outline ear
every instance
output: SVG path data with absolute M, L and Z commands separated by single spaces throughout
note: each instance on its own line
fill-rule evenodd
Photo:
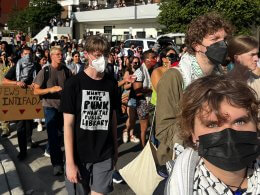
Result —
M 167 58 L 165 57 L 163 57 L 162 60 L 163 62 L 167 62 Z
M 83 51 L 84 53 L 84 57 L 88 59 L 88 52 L 87 51 Z
M 234 60 L 237 62 L 239 62 L 239 55 L 234 55 Z
M 193 131 L 192 134 L 192 140 L 195 145 L 198 139 L 197 135 L 196 137 Z

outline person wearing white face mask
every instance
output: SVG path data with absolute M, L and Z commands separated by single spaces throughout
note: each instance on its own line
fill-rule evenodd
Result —
M 106 66 L 106 62 L 104 56 L 102 55 L 97 54 L 95 58 L 97 59 L 93 59 L 90 55 L 92 54 L 88 55 L 87 53 L 88 57 L 89 61 L 90 60 L 89 66 L 91 67 L 89 68 L 95 69 L 95 70 L 98 74 L 102 74 L 104 71 Z M 92 56 L 94 56 L 93 53 Z
M 104 56 L 108 49 L 108 44 L 107 40 L 99 36 L 90 36 L 87 40 L 84 54 L 87 61 L 85 70 L 72 77 L 65 85 L 61 103 L 61 109 L 64 114 L 64 140 L 66 160 L 66 176 L 65 178 L 68 194 L 88 194 L 89 190 L 93 194 L 98 195 L 107 194 L 113 190 L 112 181 L 113 168 L 117 160 L 117 128 L 116 109 L 119 107 L 117 99 L 117 81 L 104 72 L 106 67 L 106 61 Z

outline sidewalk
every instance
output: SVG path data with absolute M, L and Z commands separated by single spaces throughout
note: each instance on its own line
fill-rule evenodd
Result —
M 43 156 L 47 139 L 46 131 L 37 132 L 34 128 L 32 139 L 39 144 L 39 147 L 37 148 L 28 149 L 27 154 L 27 158 L 23 161 L 19 161 L 17 158 L 18 150 L 17 135 L 13 125 L 11 128 L 11 135 L 7 138 L 0 138 L 0 154 L 1 164 L 4 164 L 8 161 L 10 165 L 5 169 L 7 174 L 2 174 L 1 165 L 0 168 L 0 194 L 11 194 L 8 189 L 12 189 L 12 195 L 23 195 L 21 194 L 30 195 L 66 195 L 67 193 L 64 182 L 64 176 L 52 176 L 52 166 L 50 162 L 50 158 Z M 140 151 L 140 146 L 129 142 L 130 143 L 125 144 L 121 144 L 119 148 L 119 159 L 117 164 L 117 168 L 119 169 L 124 166 L 133 159 L 137 156 Z M 122 183 L 124 184 L 114 184 L 114 191 L 109 195 L 134 195 L 133 191 L 127 186 L 129 185 Z M 124 125 L 119 125 L 118 128 L 119 134 L 119 138 L 121 136 L 122 129 Z M 5 178 L 8 178 L 9 186 L 7 182 Z M 8 174 L 8 177 L 4 176 Z
M 23 194 L 23 191 L 21 185 L 20 180 L 16 171 L 16 167 L 15 167 L 14 163 L 6 152 L 1 143 L 0 144 L 0 187 L 0 194 L 3 195 L 11 194 L 14 195 L 19 195 Z

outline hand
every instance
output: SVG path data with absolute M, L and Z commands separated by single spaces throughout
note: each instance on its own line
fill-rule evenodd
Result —
M 127 76 L 125 80 L 130 83 L 134 83 L 135 82 L 137 77 L 135 76 L 137 75 L 129 75 L 128 78 Z
M 28 85 L 27 87 L 32 90 L 34 89 L 34 84 L 30 84 L 32 85 Z
M 125 93 L 127 94 L 123 94 L 121 98 L 121 102 L 124 104 L 128 104 L 127 103 L 129 99 L 129 93 Z
M 66 164 L 66 175 L 68 180 L 73 183 L 78 183 L 81 178 L 78 167 L 74 164 Z
M 26 84 L 22 81 L 17 81 L 16 84 L 18 86 L 24 88 L 26 87 Z
M 55 93 L 60 91 L 63 89 L 59 86 L 54 86 L 50 88 L 49 92 L 51 93 Z

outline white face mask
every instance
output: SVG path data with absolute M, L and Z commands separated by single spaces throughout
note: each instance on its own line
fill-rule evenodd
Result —
M 41 56 L 41 53 L 36 53 L 36 56 L 39 57 Z
M 104 56 L 102 56 L 94 60 L 91 61 L 93 62 L 89 65 L 93 68 L 96 69 L 97 72 L 102 73 L 104 72 L 106 66 L 106 62 Z

